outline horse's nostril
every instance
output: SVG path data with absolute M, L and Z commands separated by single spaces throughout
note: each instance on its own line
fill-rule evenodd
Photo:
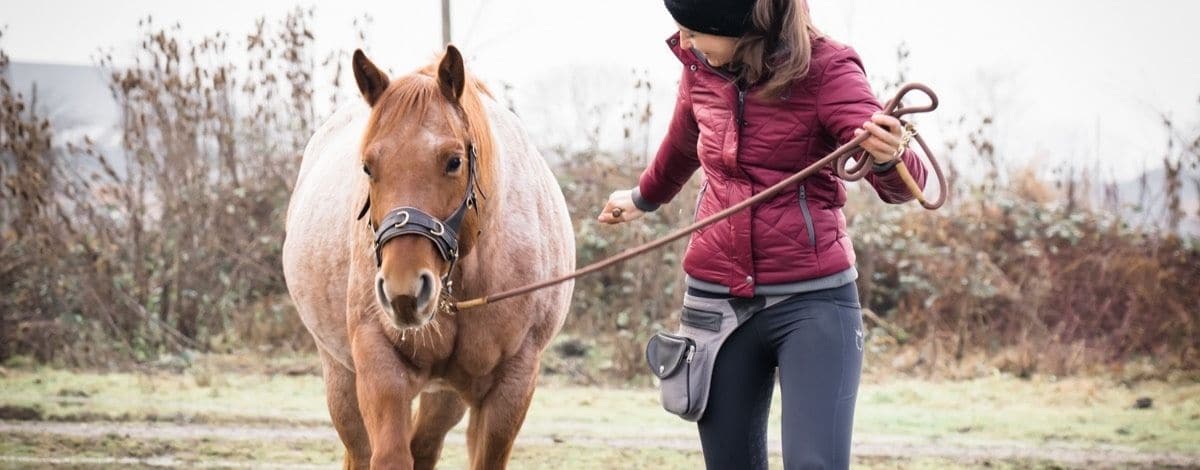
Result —
M 417 285 L 417 310 L 424 310 L 432 296 L 435 279 L 429 271 L 424 271 L 418 276 Z
M 385 306 L 389 306 L 390 304 L 386 290 L 385 285 L 385 281 L 382 275 L 377 275 L 376 290 L 377 298 L 381 305 Z

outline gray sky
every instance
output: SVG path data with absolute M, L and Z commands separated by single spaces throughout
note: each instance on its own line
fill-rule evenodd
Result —
M 893 77 L 896 46 L 904 41 L 911 49 L 909 79 L 929 83 L 943 96 L 938 118 L 921 121 L 923 132 L 936 139 L 953 128 L 941 122 L 963 114 L 992 110 L 999 116 L 1000 149 L 1011 163 L 1077 161 L 1123 179 L 1145 167 L 1156 168 L 1165 147 L 1157 112 L 1169 112 L 1187 124 L 1200 124 L 1200 55 L 1194 48 L 1200 41 L 1200 2 L 1159 0 L 1141 1 L 1087 0 L 981 2 L 969 0 L 810 0 L 817 27 L 859 50 L 872 76 Z M 585 2 L 562 0 L 454 0 L 455 41 L 467 53 L 472 71 L 492 83 L 513 83 L 518 106 L 535 136 L 549 134 L 579 107 L 561 97 L 572 92 L 564 82 L 591 84 L 588 96 L 575 101 L 615 102 L 631 91 L 632 70 L 645 70 L 656 85 L 654 130 L 667 118 L 679 65 L 662 43 L 674 25 L 659 0 L 616 0 Z M 199 36 L 223 29 L 240 39 L 261 15 L 277 18 L 299 2 L 254 0 L 160 1 L 0 0 L 0 23 L 8 25 L 1 43 L 14 60 L 90 64 L 98 48 L 112 48 L 118 57 L 128 56 L 137 38 L 137 19 L 150 14 L 158 24 L 182 23 L 185 33 Z M 439 0 L 383 2 L 343 1 L 317 4 L 314 26 L 320 52 L 361 47 L 350 22 L 364 12 L 374 17 L 366 52 L 379 64 L 394 71 L 406 71 L 428 60 L 440 45 Z

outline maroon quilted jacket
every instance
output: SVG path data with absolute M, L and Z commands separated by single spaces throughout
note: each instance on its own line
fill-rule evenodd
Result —
M 811 164 L 854 136 L 853 132 L 881 108 L 870 88 L 860 59 L 854 49 L 825 37 L 814 40 L 810 72 L 778 100 L 759 99 L 756 86 L 740 91 L 727 75 L 711 67 L 693 51 L 679 48 L 678 33 L 666 41 L 684 65 L 674 117 L 656 157 L 639 179 L 637 195 L 640 203 L 651 205 L 666 203 L 675 196 L 697 168 L 703 168 L 705 176 L 697 203 L 696 218 L 703 218 L 746 199 Z M 683 267 L 692 278 L 728 286 L 732 295 L 747 297 L 753 295 L 755 284 L 787 284 L 840 273 L 853 265 L 855 257 L 842 209 L 846 200 L 846 188 L 828 167 L 793 188 L 789 188 L 772 199 L 694 233 L 688 245 Z M 866 179 L 886 203 L 900 203 L 913 199 L 896 171 L 891 169 L 868 175 Z M 901 156 L 920 186 L 925 184 L 926 169 L 911 149 Z

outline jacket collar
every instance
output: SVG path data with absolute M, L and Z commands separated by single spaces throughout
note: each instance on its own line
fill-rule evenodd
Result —
M 692 65 L 703 66 L 708 64 L 702 64 L 694 51 L 690 49 L 681 48 L 680 33 L 677 31 L 665 40 L 666 44 L 671 51 L 685 66 Z
M 731 82 L 734 78 L 731 73 L 711 66 L 707 62 L 699 52 L 693 49 L 685 49 L 680 46 L 680 33 L 676 32 L 666 40 L 667 45 L 684 66 L 693 70 L 703 69 L 719 77 Z

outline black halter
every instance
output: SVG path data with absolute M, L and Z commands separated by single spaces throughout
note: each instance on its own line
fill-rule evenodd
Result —
M 375 237 L 374 245 L 377 267 L 381 265 L 381 249 L 389 240 L 406 235 L 417 235 L 427 238 L 433 242 L 442 258 L 450 263 L 450 268 L 441 278 L 448 291 L 451 287 L 449 279 L 459 255 L 459 233 L 468 208 L 474 208 L 478 214 L 476 198 L 477 184 L 477 157 L 474 145 L 468 145 L 468 177 L 466 194 L 461 204 L 444 222 L 437 218 L 417 208 L 405 206 L 390 210 L 383 219 L 378 228 L 371 226 Z M 358 217 L 359 220 L 366 214 L 370 206 L 369 196 Z

